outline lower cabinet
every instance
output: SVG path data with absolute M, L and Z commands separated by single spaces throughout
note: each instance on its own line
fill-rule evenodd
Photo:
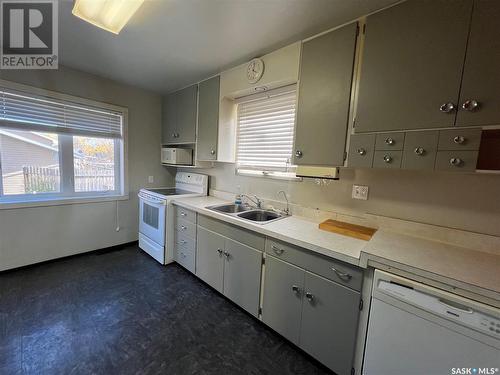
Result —
M 360 293 L 298 267 L 268 255 L 266 261 L 262 318 L 265 323 L 317 359 L 339 375 L 350 374 L 353 362 L 357 326 L 359 314 Z
M 198 225 L 197 237 L 196 275 L 204 281 L 254 316 L 258 316 L 260 291 L 262 252 L 258 250 L 223 236 Z

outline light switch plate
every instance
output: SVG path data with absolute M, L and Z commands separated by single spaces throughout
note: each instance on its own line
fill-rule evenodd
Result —
M 367 200 L 368 198 L 369 187 L 368 186 L 358 185 L 353 185 L 352 194 L 352 198 L 354 199 Z
M 148 183 L 154 183 L 154 176 L 148 176 Z

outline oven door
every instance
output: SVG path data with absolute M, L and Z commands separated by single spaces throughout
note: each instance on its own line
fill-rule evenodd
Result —
M 165 231 L 166 209 L 166 201 L 159 201 L 151 200 L 143 196 L 139 196 L 140 200 L 139 219 L 139 232 L 155 242 L 161 246 L 165 246 Z

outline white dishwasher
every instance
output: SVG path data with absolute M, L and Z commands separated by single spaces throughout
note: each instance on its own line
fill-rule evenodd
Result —
M 406 375 L 499 374 L 500 360 L 500 310 L 412 280 L 376 270 L 374 280 L 363 368 L 363 375 Z

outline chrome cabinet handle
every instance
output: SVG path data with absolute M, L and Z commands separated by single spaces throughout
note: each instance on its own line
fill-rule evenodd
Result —
M 213 148 L 210 152 L 211 155 L 215 155 L 215 151 Z
M 186 216 L 187 216 L 186 212 L 182 211 L 181 211 L 180 215 L 185 217 Z
M 185 244 L 188 242 L 185 240 L 181 240 L 180 242 L 181 244 Z
M 444 113 L 450 113 L 454 111 L 455 109 L 455 104 L 451 102 L 447 102 L 449 103 L 445 103 L 440 106 L 439 110 Z
M 471 99 L 467 100 L 462 104 L 462 109 L 467 111 L 472 112 L 478 110 L 480 106 L 480 104 L 477 100 Z
M 358 147 L 357 152 L 359 155 L 364 155 L 366 154 L 366 150 L 363 148 L 359 148 Z
M 463 160 L 459 158 L 451 158 L 450 161 L 450 165 L 458 167 L 459 166 L 463 163 Z
M 393 145 L 395 144 L 395 140 L 393 138 L 389 137 L 390 138 L 385 139 L 385 143 L 388 145 Z
M 285 250 L 274 245 L 271 246 L 271 247 L 274 252 L 278 255 L 282 255 L 284 251 Z
M 415 147 L 414 153 L 419 156 L 423 156 L 425 153 L 426 152 L 424 148 L 422 147 L 417 147 L 416 149 Z
M 182 225 L 181 226 L 181 230 L 185 230 L 188 228 L 186 226 Z
M 340 271 L 333 267 L 331 267 L 331 270 L 334 271 L 337 276 L 341 279 L 346 281 L 351 279 L 352 277 L 352 275 L 348 273 L 344 273 Z
M 390 155 L 384 155 L 383 159 L 385 163 L 391 163 L 393 159 L 392 158 Z
M 310 302 L 312 302 L 314 299 L 314 295 L 312 293 L 308 292 L 307 293 L 306 291 L 305 296 L 308 300 Z
M 303 155 L 302 151 L 298 150 L 295 152 L 295 157 L 297 158 L 301 158 Z
M 300 288 L 296 285 L 292 285 L 292 291 L 296 294 L 300 293 Z
M 456 136 L 453 138 L 453 142 L 456 144 L 461 144 L 465 143 L 466 140 L 465 137 L 461 136 Z
M 223 253 L 227 260 L 228 258 L 229 260 L 230 254 L 230 253 L 226 251 L 223 252 Z
M 223 252 L 222 249 L 218 248 L 217 251 L 220 257 L 221 255 L 222 257 Z

